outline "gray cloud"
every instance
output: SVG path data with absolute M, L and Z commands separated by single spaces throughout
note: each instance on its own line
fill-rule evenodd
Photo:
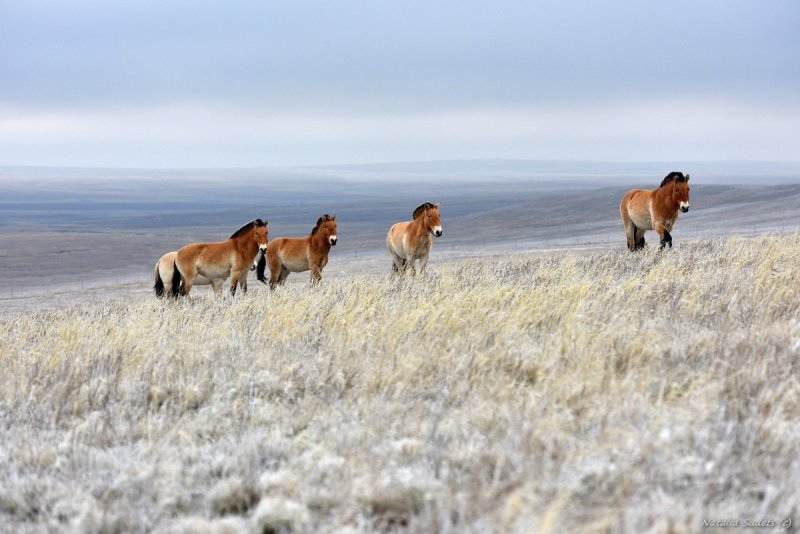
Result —
M 441 116 L 493 117 L 490 132 L 502 127 L 501 116 L 550 117 L 548 126 L 560 132 L 559 121 L 590 132 L 573 131 L 576 139 L 601 138 L 617 120 L 601 110 L 649 109 L 666 121 L 685 117 L 660 115 L 659 109 L 684 101 L 674 109 L 696 112 L 700 103 L 723 103 L 704 116 L 721 124 L 751 120 L 766 126 L 775 106 L 785 102 L 788 117 L 797 117 L 796 100 L 800 83 L 800 9 L 796 2 L 612 2 L 303 2 L 120 2 L 50 2 L 0 3 L 0 139 L 14 140 L 18 149 L 58 146 L 60 135 L 81 131 L 87 140 L 73 148 L 90 160 L 89 141 L 104 121 L 110 138 L 98 140 L 118 147 L 98 159 L 149 142 L 141 123 L 179 116 L 194 135 L 216 143 L 218 130 L 225 130 L 258 153 L 259 142 L 280 141 L 280 132 L 270 130 L 270 121 L 281 126 L 297 154 L 305 139 L 307 157 L 339 143 L 337 129 L 351 130 L 352 144 L 383 137 L 413 158 L 415 142 L 383 128 L 423 132 L 426 124 L 443 124 Z M 191 147 L 185 132 L 171 124 L 156 136 L 162 144 Z M 604 124 L 558 119 L 550 110 L 582 109 Z M 446 137 L 468 137 L 471 132 L 441 129 L 432 146 L 451 146 Z M 376 147 L 370 155 L 349 149 L 352 158 L 372 161 L 372 154 L 390 152 Z M 566 132 L 564 150 L 580 157 Z M 18 152 L 0 148 L 0 163 Z M 643 124 L 637 137 L 659 125 Z M 744 132 L 730 146 L 747 144 Z M 487 132 L 473 131 L 476 145 Z M 247 159 L 247 151 L 227 160 Z M 473 128 L 465 118 L 460 127 Z

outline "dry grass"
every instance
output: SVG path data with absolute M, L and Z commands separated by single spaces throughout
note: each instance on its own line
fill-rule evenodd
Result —
M 615 251 L 587 256 L 527 257 L 437 265 L 427 276 L 404 279 L 357 276 L 328 280 L 315 290 L 301 284 L 224 300 L 199 295 L 190 302 L 166 303 L 151 299 L 2 316 L 0 328 L 0 523 L 13 530 L 240 532 L 409 530 L 427 532 L 697 531 L 707 519 L 782 519 L 797 515 L 800 498 L 800 320 L 800 235 L 685 243 L 664 254 Z

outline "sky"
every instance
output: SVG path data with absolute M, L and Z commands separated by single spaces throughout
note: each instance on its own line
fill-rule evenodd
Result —
M 171 1 L 0 0 L 0 165 L 160 168 L 268 167 L 466 159 L 520 159 L 622 161 L 800 160 L 800 3 L 795 0 L 551 1 L 403 1 L 399 0 Z

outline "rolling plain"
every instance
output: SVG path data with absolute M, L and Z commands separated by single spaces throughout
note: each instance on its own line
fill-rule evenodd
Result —
M 673 250 L 627 253 L 616 209 L 627 187 L 654 187 L 668 170 L 660 166 L 455 162 L 438 164 L 230 173 L 72 171 L 32 177 L 29 170 L 5 170 L 0 216 L 0 251 L 5 284 L 0 302 L 0 522 L 13 531 L 132 532 L 601 532 L 606 531 L 695 532 L 716 521 L 772 521 L 776 531 L 798 518 L 800 463 L 800 269 L 800 175 L 793 169 L 708 164 L 692 174 L 692 209 L 675 225 Z M 177 302 L 156 300 L 149 291 L 153 264 L 160 254 L 192 240 L 219 240 L 255 216 L 270 219 L 270 236 L 307 234 L 319 214 L 337 213 L 340 240 L 317 288 L 302 273 L 274 293 L 252 280 L 248 294 L 216 300 L 207 289 Z M 383 242 L 387 227 L 425 200 L 442 202 L 444 236 L 435 242 L 427 276 L 391 277 Z

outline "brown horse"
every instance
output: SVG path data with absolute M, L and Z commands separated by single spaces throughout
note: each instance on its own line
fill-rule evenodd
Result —
M 620 212 L 627 239 L 628 250 L 633 251 L 642 249 L 645 245 L 644 235 L 646 231 L 654 229 L 660 236 L 660 246 L 662 250 L 668 245 L 672 248 L 672 237 L 670 233 L 678 217 L 679 212 L 688 212 L 690 207 L 689 196 L 689 174 L 684 175 L 680 172 L 671 172 L 662 181 L 660 186 L 656 189 L 651 190 L 635 189 L 628 191 L 624 196 L 620 205 Z
M 170 283 L 173 278 L 175 269 L 175 263 L 177 256 L 177 251 L 173 251 L 165 254 L 157 261 L 154 271 L 155 277 L 155 283 L 153 288 L 157 297 L 162 298 L 165 294 L 164 280 Z M 194 286 L 201 285 L 211 285 L 211 281 L 203 275 L 197 274 L 192 285 Z M 239 286 L 243 291 L 247 291 L 247 277 L 245 276 L 240 279 Z M 256 270 L 254 266 L 249 270 Z
M 439 203 L 434 204 L 426 202 L 415 209 L 412 215 L 413 221 L 396 223 L 390 229 L 387 235 L 386 244 L 393 261 L 393 271 L 401 273 L 410 268 L 413 273 L 415 260 L 419 259 L 421 272 L 425 271 L 430 251 L 432 247 L 432 236 L 440 237 L 443 233 L 439 209 Z
M 258 262 L 257 269 L 257 279 L 266 284 L 265 271 L 265 266 L 269 264 L 270 274 L 269 286 L 271 290 L 277 285 L 283 285 L 290 272 L 302 272 L 311 270 L 311 278 L 312 284 L 320 283 L 322 270 L 328 262 L 328 257 L 331 247 L 337 244 L 337 235 L 336 216 L 326 214 L 318 219 L 316 225 L 308 236 L 300 238 L 277 238 L 270 241 L 268 249 Z
M 239 283 L 245 293 L 247 289 L 246 279 L 248 270 L 259 251 L 265 252 L 267 248 L 268 233 L 267 222 L 257 219 L 248 223 L 238 230 L 228 239 L 221 242 L 193 243 L 178 249 L 175 264 L 176 269 L 172 279 L 172 296 L 188 295 L 198 275 L 205 277 L 209 280 L 216 294 L 221 293 L 224 281 L 230 276 L 231 280 L 230 294 L 234 296 Z
M 165 254 L 157 261 L 154 271 L 155 283 L 153 288 L 157 297 L 160 298 L 165 295 L 165 289 L 164 280 L 171 284 L 175 270 L 175 263 L 177 256 L 177 251 L 173 251 Z M 198 274 L 194 280 L 193 285 L 210 285 L 211 281 L 207 278 Z

